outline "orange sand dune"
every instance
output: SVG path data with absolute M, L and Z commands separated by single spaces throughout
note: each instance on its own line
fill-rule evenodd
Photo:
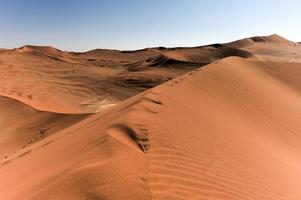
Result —
M 301 116 L 300 92 L 301 86 L 301 45 L 276 35 L 247 38 L 229 43 L 185 48 L 149 48 L 133 51 L 125 51 L 98 49 L 82 53 L 62 51 L 48 46 L 26 46 L 12 50 L 0 49 L 0 199 L 11 200 L 70 199 L 74 200 L 81 199 L 93 200 L 98 199 L 219 199 L 300 200 L 301 173 L 299 156 L 301 139 L 299 120 Z M 93 115 L 84 113 L 98 113 Z
M 0 95 L 10 97 L 19 100 L 39 110 L 62 113 L 92 113 L 99 110 L 102 110 L 104 105 L 113 104 L 118 100 L 118 97 L 128 96 L 126 92 L 114 92 L 118 87 L 111 86 L 107 80 L 109 76 L 119 71 L 107 68 L 103 69 L 95 66 L 82 64 L 70 57 L 69 53 L 62 52 L 61 57 L 52 52 L 52 49 L 30 48 L 26 50 L 23 48 L 15 50 L 11 50 L 0 53 Z M 67 62 L 65 58 L 72 59 L 75 62 Z
M 83 53 L 76 53 L 61 51 L 52 47 L 42 46 L 30 46 L 28 45 L 17 49 L 0 51 L 0 95 L 16 99 L 39 110 L 61 113 L 79 114 L 84 113 L 92 113 L 102 111 L 115 104 L 125 99 L 151 87 L 159 84 L 176 76 L 172 73 L 168 77 L 164 77 L 154 74 L 154 78 L 150 78 L 149 74 L 139 74 L 128 72 L 126 65 L 148 57 L 158 55 L 155 50 L 146 50 L 127 52 L 108 50 L 99 50 Z M 189 69 L 179 72 L 182 74 L 190 70 Z M 136 85 L 135 80 L 139 80 Z
M 1 132 L 0 139 L 0 157 L 1 159 L 8 156 L 13 153 L 15 153 L 22 149 L 27 147 L 36 142 L 73 124 L 74 124 L 87 117 L 89 115 L 75 115 L 61 114 L 45 112 L 38 111 L 22 103 L 12 99 L 3 97 L 0 97 L 0 128 Z
M 188 48 L 149 48 L 133 51 L 123 51 L 102 49 L 98 49 L 81 53 L 62 51 L 52 47 L 46 46 L 33 46 L 27 45 L 16 49 L 0 51 L 0 95 L 12 98 L 22 102 L 38 110 L 60 113 L 78 114 L 89 113 L 102 112 L 106 109 L 130 97 L 139 93 L 199 67 L 229 56 L 237 56 L 245 58 L 250 58 L 255 56 L 246 50 L 218 44 L 204 46 Z
M 100 199 L 180 199 L 279 200 L 296 200 L 301 199 L 300 187 L 301 183 L 300 155 L 301 151 L 301 127 L 298 122 L 301 116 L 300 91 L 300 82 L 299 78 L 301 63 L 292 63 L 288 65 L 254 58 L 248 59 L 236 57 L 228 57 L 200 68 L 126 100 L 100 114 L 94 115 L 76 124 L 49 136 L 1 160 L 0 175 L 0 199 L 11 200 L 70 199 L 74 200 L 85 199 L 91 200 Z
M 301 63 L 301 44 L 292 42 L 278 35 L 275 34 L 270 36 L 256 37 L 248 38 L 236 41 L 224 45 L 227 45 L 225 46 L 241 49 L 252 53 L 256 55 L 257 57 L 271 61 L 297 63 Z

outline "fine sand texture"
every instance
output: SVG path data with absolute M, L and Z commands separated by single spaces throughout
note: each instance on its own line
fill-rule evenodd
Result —
M 93 84 L 88 86 L 75 84 L 74 75 L 69 64 L 46 69 L 58 71 L 68 68 L 68 73 L 46 73 L 25 67 L 30 65 L 14 65 L 15 73 L 6 65 L 7 69 L 1 68 L 6 74 L 1 77 L 12 76 L 10 80 L 1 79 L 16 91 L 22 91 L 22 96 L 15 93 L 8 94 L 7 90 L 3 89 L 3 95 L 0 99 L 1 118 L 0 131 L 0 199 L 9 200 L 71 200 L 151 200 L 216 200 L 301 200 L 301 154 L 301 103 L 300 99 L 301 81 L 300 45 L 286 40 L 276 35 L 269 36 L 249 38 L 225 44 L 218 44 L 189 48 L 156 48 L 125 52 L 110 50 L 95 50 L 84 53 L 63 52 L 43 47 L 37 48 L 41 52 L 51 53 L 66 62 L 73 62 L 76 70 L 86 66 L 87 59 L 100 59 L 102 54 L 104 59 L 131 60 L 117 67 L 109 65 L 100 69 L 110 73 L 110 82 L 94 64 L 89 67 L 106 79 L 105 83 L 115 88 L 110 91 L 97 90 Z M 50 91 L 24 87 L 14 82 L 26 74 L 28 85 L 42 81 L 36 88 L 51 84 L 71 89 L 60 93 L 46 93 L 59 88 L 47 87 Z M 78 104 L 84 99 L 74 91 L 77 87 L 82 89 L 87 87 L 88 94 L 95 98 L 88 109 Z M 15 55 L 15 51 L 27 52 L 31 47 L 15 50 L 5 50 L 0 60 L 8 64 L 7 54 Z M 41 75 L 45 79 L 28 78 L 27 73 L 31 71 Z M 141 86 L 149 76 L 157 81 L 146 87 Z M 82 70 L 87 80 L 94 73 Z M 131 82 L 123 81 L 130 77 L 134 77 L 136 81 Z M 23 95 L 32 95 L 31 99 L 24 101 Z M 107 104 L 99 97 L 102 95 L 109 99 Z M 96 105 L 103 106 L 108 105 L 105 109 L 95 109 Z M 56 104 L 51 103 L 59 98 L 63 99 Z M 46 82 L 50 78 L 59 82 Z M 73 84 L 61 84 L 69 81 Z

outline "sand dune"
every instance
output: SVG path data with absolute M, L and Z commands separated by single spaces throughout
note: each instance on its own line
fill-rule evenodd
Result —
M 239 56 L 245 58 L 253 57 L 252 53 L 244 50 L 217 44 L 191 48 L 150 48 L 133 51 L 125 51 L 98 49 L 82 53 L 78 53 L 62 51 L 52 47 L 46 46 L 33 46 L 27 45 L 16 49 L 0 51 L 0 95 L 16 99 L 39 110 L 52 112 L 76 114 L 101 112 L 108 107 L 107 105 L 113 105 L 134 95 L 199 67 L 210 63 L 222 58 L 232 56 Z
M 157 56 L 149 58 L 145 60 L 135 63 L 129 65 L 129 71 L 135 71 L 139 70 L 139 71 L 151 68 L 165 67 L 171 67 L 179 69 L 187 69 L 191 68 L 191 69 L 202 66 L 223 58 L 233 56 L 237 56 L 245 58 L 249 58 L 253 57 L 252 53 L 242 50 L 217 44 L 215 45 L 211 45 L 199 47 L 191 48 L 172 48 Z
M 269 61 L 284 62 L 301 63 L 301 45 L 297 43 L 292 42 L 278 35 L 274 34 L 275 35 L 248 38 L 236 41 L 226 44 L 226 46 L 237 48 L 245 50 L 254 54 L 258 57 Z
M 298 122 L 301 117 L 300 90 L 301 88 L 299 54 L 291 54 L 299 51 L 300 46 L 275 35 L 269 36 L 245 39 L 226 44 L 189 48 L 155 48 L 126 52 L 111 50 L 96 50 L 84 53 L 62 52 L 47 48 L 38 49 L 45 54 L 61 54 L 79 64 L 70 65 L 58 60 L 42 65 L 28 63 L 28 54 L 23 52 L 5 51 L 0 53 L 2 75 L 1 83 L 8 83 L 1 87 L 3 95 L 20 101 L 0 97 L 1 118 L 5 123 L 0 124 L 1 138 L 14 138 L 5 140 L 5 148 L 17 152 L 8 154 L 0 159 L 0 199 L 11 200 L 26 199 L 30 200 L 51 199 L 93 200 L 98 199 L 167 199 L 280 200 L 300 200 L 301 175 L 300 160 L 301 127 Z M 32 124 L 37 128 L 55 125 L 56 129 L 23 148 L 19 146 L 40 133 L 34 132 L 20 138 L 17 134 Z M 90 112 L 94 112 L 101 101 L 103 106 L 113 103 L 117 105 L 103 109 L 99 113 L 88 116 L 60 114 L 53 112 L 84 113 L 88 111 L 80 107 L 79 102 L 83 101 L 80 96 L 95 98 L 86 105 L 92 105 Z M 104 91 L 98 89 L 91 83 L 101 77 L 107 78 L 103 83 L 107 87 L 114 87 Z M 16 55 L 25 62 L 8 66 Z M 75 87 L 86 91 L 80 95 L 75 94 Z M 29 78 L 29 74 L 41 74 L 40 78 Z M 102 101 L 100 95 L 113 100 L 106 102 Z M 103 53 L 110 61 L 100 61 Z M 21 95 L 8 91 L 12 88 L 16 91 L 22 91 Z M 24 120 L 20 119 L 19 111 L 25 113 Z M 29 94 L 34 96 L 25 101 L 23 97 Z M 86 78 L 74 79 L 79 73 Z M 110 65 L 125 60 L 119 66 Z M 53 104 L 58 98 L 65 101 Z M 36 83 L 40 84 L 38 89 L 32 88 Z M 6 126 L 10 132 L 2 133 Z M 30 52 L 31 60 L 37 58 Z M 52 112 L 42 112 L 35 109 L 47 110 Z M 70 89 L 63 93 L 62 87 Z M 23 82 L 16 82 L 24 76 Z M 101 62 L 105 67 L 97 67 Z M 86 64 L 93 61 L 99 64 Z M 26 102 L 30 107 L 21 103 Z M 116 53 L 116 60 L 112 59 Z
M 3 97 L 0 97 L 0 120 L 1 118 L 0 125 L 1 134 L 0 141 L 0 158 L 8 157 L 7 156 L 17 152 L 22 149 L 27 147 L 36 142 L 71 125 L 76 123 L 89 116 L 87 115 L 75 115 L 61 114 L 45 112 L 38 111 L 22 103 L 12 99 Z

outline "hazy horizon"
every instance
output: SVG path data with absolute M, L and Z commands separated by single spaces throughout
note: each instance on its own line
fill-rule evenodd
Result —
M 90 0 L 82 2 L 78 1 L 44 1 L 30 0 L 26 1 L 16 0 L 0 0 L 0 43 L 0 48 L 15 48 L 26 45 L 34 45 L 53 46 L 62 50 L 75 51 L 85 51 L 98 48 L 109 49 L 131 50 L 162 46 L 168 47 L 185 46 L 197 46 L 215 43 L 228 42 L 246 37 L 277 34 L 296 42 L 301 41 L 299 34 L 301 28 L 297 25 L 301 15 L 298 10 L 301 3 L 295 0 L 283 2 L 268 0 L 264 2 L 258 0 L 241 2 L 234 0 L 223 2 L 188 0 L 184 1 L 174 0 L 167 0 L 162 2 L 130 0 L 126 1 Z

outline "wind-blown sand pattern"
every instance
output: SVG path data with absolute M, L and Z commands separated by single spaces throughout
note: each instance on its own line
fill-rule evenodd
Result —
M 1 149 L 0 172 L 0 199 L 11 200 L 27 199 L 31 200 L 50 199 L 94 200 L 99 199 L 162 199 L 169 200 L 173 199 L 274 200 L 301 200 L 300 133 L 301 105 L 300 101 L 301 81 L 300 45 L 286 40 L 276 35 L 271 36 L 249 38 L 226 44 L 218 44 L 200 47 L 168 49 L 164 48 L 147 49 L 131 52 L 124 52 L 108 50 L 96 50 L 84 53 L 62 52 L 47 48 L 47 54 L 62 55 L 59 62 L 78 63 L 73 65 L 68 64 L 56 65 L 52 68 L 45 64 L 40 66 L 23 63 L 10 66 L 14 56 L 27 57 L 23 54 L 29 47 L 13 50 L 4 50 L 0 53 L 1 67 L 1 83 L 2 94 L 11 98 L 0 98 L 0 105 L 11 105 L 14 111 L 6 111 L 0 117 L 7 121 L 11 133 L 5 133 L 5 125 L 1 124 L 1 142 L 5 144 Z M 17 132 L 32 123 L 42 129 L 42 137 L 22 148 L 22 142 L 34 138 L 36 133 L 18 138 Z M 104 78 L 103 83 L 110 89 L 105 91 L 91 83 L 97 79 L 95 73 Z M 23 122 L 14 112 L 36 113 Z M 97 59 L 90 62 L 107 63 L 105 67 L 99 68 L 94 64 L 87 64 L 89 59 Z M 57 128 L 48 134 L 43 135 L 43 129 L 48 128 L 50 124 Z M 121 60 L 125 62 L 116 68 L 114 63 Z M 81 105 L 84 99 L 89 102 L 90 107 Z M 101 109 L 106 103 L 116 105 Z M 23 77 L 24 84 L 16 82 Z M 51 104 L 59 98 L 64 101 Z M 79 73 L 85 78 L 76 79 Z M 37 89 L 47 86 L 44 91 Z M 27 87 L 42 82 L 35 87 Z M 82 89 L 80 95 L 77 89 Z M 45 51 L 44 47 L 38 51 Z M 101 59 L 111 61 L 97 61 Z M 82 114 L 100 112 L 96 114 Z M 32 111 L 36 109 L 44 111 Z

